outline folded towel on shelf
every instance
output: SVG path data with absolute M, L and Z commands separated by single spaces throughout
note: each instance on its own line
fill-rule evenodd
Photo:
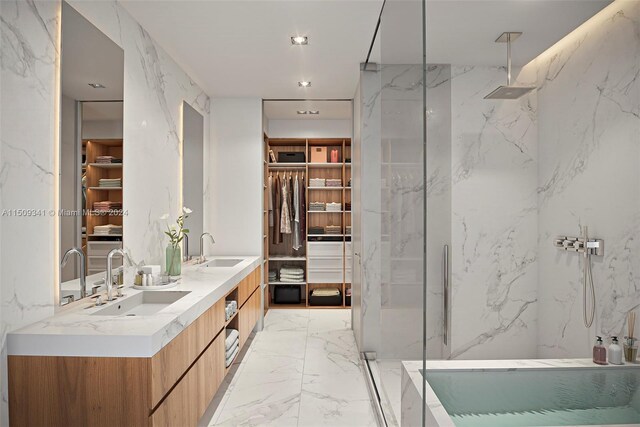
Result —
M 342 204 L 336 202 L 326 203 L 326 211 L 339 212 L 342 210 Z
M 342 185 L 342 180 L 340 179 L 326 179 L 325 185 L 327 186 L 325 187 L 341 187 Z
M 236 345 L 232 348 L 234 348 L 233 353 L 226 357 L 225 363 L 225 367 L 229 367 L 230 366 L 237 355 L 239 351 L 239 347 L 240 346 Z
M 315 296 L 329 297 L 332 296 L 339 296 L 341 292 L 337 289 L 333 288 L 319 289 L 321 288 L 317 289 L 313 289 L 312 291 L 312 295 Z
M 235 351 L 239 346 L 239 339 L 236 339 L 233 343 L 230 348 L 225 350 L 225 358 L 230 358 L 228 357 L 232 356 Z
M 124 228 L 120 225 L 109 224 L 105 225 L 94 226 L 93 234 L 98 235 L 105 235 L 122 234 Z
M 228 350 L 232 348 L 233 344 L 237 341 L 239 337 L 239 333 L 237 329 L 226 329 L 225 349 Z
M 324 227 L 316 226 L 311 226 L 313 227 L 309 227 L 309 234 L 313 235 L 316 234 L 325 234 L 325 230 Z
M 121 178 L 118 178 L 114 179 L 99 179 L 98 184 L 99 187 L 121 187 L 122 185 L 122 180 Z
M 300 268 L 301 267 L 284 266 L 280 268 L 280 274 L 284 274 L 291 273 L 291 274 L 304 273 L 304 269 Z
M 351 226 L 346 226 L 345 229 L 346 229 L 345 232 L 347 235 L 351 235 L 352 231 L 351 230 Z
M 325 187 L 325 184 L 326 180 L 322 178 L 310 178 L 309 181 L 309 186 L 312 187 Z
M 309 210 L 312 211 L 325 211 L 326 209 L 326 203 L 322 202 L 310 202 L 309 205 Z
M 93 206 L 93 210 L 102 212 L 107 211 L 123 210 L 122 209 L 122 202 L 102 201 L 100 202 L 94 202 Z
M 226 320 L 229 320 L 236 313 L 238 308 L 237 301 L 233 300 L 229 301 L 226 301 L 225 308 L 225 312 Z
M 292 279 L 284 277 L 280 279 L 280 282 L 285 283 L 304 283 L 304 278 L 298 279 Z
M 326 234 L 341 234 L 342 232 L 342 227 L 338 225 L 329 225 L 325 227 Z

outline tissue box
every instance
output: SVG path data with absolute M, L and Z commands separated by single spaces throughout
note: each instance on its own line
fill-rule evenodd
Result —
M 142 270 L 144 274 L 151 274 L 152 276 L 156 276 L 160 275 L 161 271 L 161 269 L 160 265 L 146 265 L 142 267 Z

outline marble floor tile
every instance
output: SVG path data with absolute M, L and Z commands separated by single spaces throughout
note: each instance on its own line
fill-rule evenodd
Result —
M 207 412 L 200 425 L 215 427 L 248 426 L 345 426 L 354 427 L 375 425 L 375 419 L 353 334 L 350 328 L 350 310 L 275 310 L 271 309 L 265 319 L 265 329 L 255 334 L 243 360 L 238 362 L 238 369 L 223 396 L 218 398 L 218 407 Z
M 381 390 L 390 404 L 396 420 L 400 420 L 401 414 L 401 378 L 402 366 L 400 360 L 376 360 L 382 385 Z
M 286 310 L 269 310 L 265 318 L 264 325 L 264 331 L 275 331 L 306 332 L 308 328 L 309 318 L 309 310 L 288 309 Z
M 324 309 L 322 310 L 311 310 L 310 315 L 308 329 L 310 334 L 333 331 L 340 330 L 351 330 L 351 310 L 339 309 Z
M 357 373 L 361 371 L 361 363 L 352 331 L 349 330 L 345 331 L 340 331 L 326 332 L 309 335 L 307 342 L 307 349 L 305 358 L 304 373 L 310 375 L 323 375 Z

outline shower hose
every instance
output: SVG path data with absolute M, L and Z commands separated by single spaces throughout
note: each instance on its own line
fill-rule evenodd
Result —
M 584 256 L 585 256 L 583 268 L 583 319 L 585 327 L 590 328 L 593 322 L 595 314 L 595 292 L 592 274 L 590 249 L 587 248 L 588 234 L 587 227 L 583 226 L 584 236 Z M 587 293 L 591 293 L 591 299 L 590 310 L 588 310 L 588 300 Z

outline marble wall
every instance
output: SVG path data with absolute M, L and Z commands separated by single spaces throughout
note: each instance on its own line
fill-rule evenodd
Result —
M 539 251 L 538 357 L 589 357 L 595 335 L 626 335 L 625 318 L 627 313 L 640 305 L 640 141 L 640 1 L 619 1 L 615 2 L 527 66 L 524 72 L 534 76 L 538 86 L 539 165 L 538 169 Z M 581 226 L 588 226 L 590 236 L 605 239 L 605 257 L 594 257 L 592 262 L 597 304 L 596 319 L 590 331 L 583 324 L 582 257 L 572 253 L 561 253 L 551 245 L 556 235 L 580 235 Z
M 181 191 L 180 162 L 180 109 L 184 99 L 205 116 L 205 141 L 209 138 L 209 97 L 162 49 L 138 23 L 115 1 L 96 2 L 70 1 L 71 5 L 125 50 L 124 159 L 124 203 L 130 214 L 124 218 L 125 236 L 124 244 L 135 260 L 161 264 L 166 243 L 162 234 L 163 222 L 158 219 L 166 211 L 177 217 Z M 0 139 L 0 201 L 2 209 L 54 209 L 57 196 L 55 170 L 58 93 L 57 64 L 59 57 L 60 1 L 24 1 L 12 2 L 0 2 L 2 39 L 1 78 L 2 89 Z M 57 296 L 54 290 L 57 265 L 54 218 L 48 215 L 30 218 L 3 216 L 0 220 L 0 264 L 2 268 L 0 273 L 2 365 L 2 425 L 7 425 L 7 404 L 5 336 L 8 331 L 53 314 Z
M 451 94 L 452 136 L 451 141 L 452 205 L 451 264 L 452 273 L 451 344 L 450 358 L 526 358 L 535 356 L 537 283 L 537 214 L 536 210 L 537 168 L 536 98 L 534 93 L 517 100 L 484 100 L 484 96 L 504 82 L 506 70 L 496 67 L 452 66 Z

